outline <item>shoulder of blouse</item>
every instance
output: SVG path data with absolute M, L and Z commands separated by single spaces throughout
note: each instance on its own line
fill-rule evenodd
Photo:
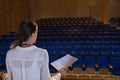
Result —
M 46 49 L 40 48 L 35 46 L 37 51 L 37 55 L 40 56 L 44 56 L 45 58 L 48 57 L 48 51 Z

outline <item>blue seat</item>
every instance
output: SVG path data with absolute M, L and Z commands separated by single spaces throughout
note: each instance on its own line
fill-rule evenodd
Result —
M 87 40 L 87 36 L 83 35 L 82 36 L 81 34 L 80 39 L 84 41 Z
M 55 47 L 53 46 L 49 46 L 47 47 L 48 53 L 53 54 L 55 54 Z
M 120 76 L 120 66 L 115 66 L 111 71 L 112 74 L 116 76 Z
M 99 35 L 97 37 L 96 35 L 96 40 L 102 40 L 103 38 L 103 36 Z
M 110 63 L 113 67 L 118 66 L 120 66 L 120 57 L 111 57 L 110 59 Z
M 73 49 L 72 51 L 72 46 L 65 46 L 65 53 L 67 54 L 70 53 L 68 54 L 72 53 Z
M 35 44 L 35 45 L 39 47 L 44 48 L 46 46 L 45 43 L 45 42 L 40 41 Z
M 94 41 L 87 41 L 85 44 L 85 46 L 92 46 L 93 42 Z
M 46 44 L 44 45 L 49 46 L 53 46 L 54 45 L 52 41 L 46 41 Z
M 103 41 L 103 46 L 110 46 L 110 41 Z
M 111 57 L 110 59 L 110 63 L 111 67 L 109 69 L 110 72 L 117 76 L 120 76 L 120 57 Z
M 112 47 L 112 56 L 120 57 L 120 47 Z
M 2 54 L 0 56 L 0 65 L 2 66 L 4 63 L 3 57 L 1 56 Z
M 105 36 L 104 34 L 103 39 L 104 40 L 110 40 L 110 36 Z
M 61 46 L 61 45 L 60 41 L 54 41 L 54 45 L 57 46 Z
M 111 40 L 113 40 L 117 41 L 119 39 L 117 35 L 116 37 L 117 34 L 116 34 L 112 36 L 111 35 Z
M 55 51 L 57 54 L 63 54 L 65 50 L 64 51 L 64 46 L 56 46 Z
M 79 46 L 83 46 L 84 45 L 84 41 L 78 41 L 77 45 Z
M 80 54 L 82 56 L 88 56 L 86 55 L 90 54 L 91 50 L 91 47 L 87 46 L 89 47 L 86 46 L 84 47 L 83 48 Z
M 80 40 L 80 36 L 78 36 L 77 33 L 74 37 L 73 35 L 73 40 L 75 41 L 79 41 Z
M 96 62 L 96 61 L 94 57 L 86 57 L 85 56 L 84 61 L 83 63 L 87 66 L 85 67 L 93 67 L 94 69 Z
M 61 41 L 61 45 L 64 46 L 68 46 L 68 41 Z
M 5 47 L 3 46 L 8 46 L 8 47 L 12 44 L 9 44 L 9 42 L 5 40 L 3 40 L 0 42 L 0 46 Z
M 78 59 L 74 64 L 73 62 L 73 67 L 82 67 L 83 61 L 81 57 L 78 57 Z
M 75 46 L 74 45 L 73 50 L 75 54 L 79 54 L 81 52 L 82 48 L 81 46 Z
M 99 56 L 100 51 L 100 47 L 98 46 L 94 47 L 93 47 L 91 51 L 90 56 Z
M 68 36 L 67 35 L 65 39 L 68 41 L 70 41 L 74 38 L 71 36 L 69 36 L 70 34 Z
M 111 45 L 114 47 L 120 47 L 120 45 L 119 41 L 115 40 L 117 41 L 111 41 Z
M 69 46 L 76 46 L 76 41 L 70 41 Z
M 94 46 L 101 46 L 102 44 L 102 42 L 100 41 L 95 41 L 93 45 Z
M 108 58 L 106 57 L 98 57 L 97 59 L 97 63 L 100 68 L 108 68 L 109 64 L 108 62 Z
M 95 36 L 90 34 L 89 33 L 88 40 L 95 40 Z
M 101 56 L 103 56 L 107 57 L 111 56 L 111 51 L 110 46 L 106 47 L 103 47 L 101 51 Z

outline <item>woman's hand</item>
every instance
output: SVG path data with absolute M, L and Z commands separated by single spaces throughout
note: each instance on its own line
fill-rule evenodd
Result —
M 66 69 L 63 68 L 59 70 L 58 69 L 57 73 L 51 75 L 54 76 L 58 74 L 58 73 L 62 75 L 66 74 Z
M 61 75 L 66 74 L 66 69 L 63 68 L 59 70 L 58 73 L 59 73 L 63 74 Z

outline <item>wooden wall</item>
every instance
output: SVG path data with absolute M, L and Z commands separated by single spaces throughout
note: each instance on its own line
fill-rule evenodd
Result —
M 0 0 L 0 34 L 4 33 L 2 34 L 4 34 L 11 31 L 15 31 L 16 28 L 21 20 L 28 19 L 29 19 L 29 15 L 30 17 L 29 12 L 29 5 L 27 0 Z
M 31 10 L 32 14 L 31 16 L 33 16 L 30 18 L 36 18 L 36 16 L 40 18 L 41 17 L 66 17 L 81 16 L 89 16 L 89 7 L 93 5 L 96 5 L 96 0 L 50 0 L 52 1 L 46 0 L 30 0 L 30 6 L 32 6 Z
M 108 17 L 118 17 L 119 16 L 120 18 L 120 0 L 109 0 L 108 2 L 107 11 Z
M 52 17 L 73 17 L 78 16 L 76 17 L 81 16 L 89 16 L 96 17 L 101 20 L 105 21 L 106 19 L 107 18 L 103 16 L 106 16 L 106 12 L 105 12 L 107 8 L 106 2 L 108 1 L 106 0 L 50 0 L 52 1 L 46 0 L 30 0 L 31 14 L 31 19 L 35 19 L 34 20 L 38 19 L 42 17 L 44 18 L 49 17 L 47 18 Z
M 115 17 L 119 16 L 120 12 L 119 7 L 120 7 L 119 2 L 120 4 L 120 0 L 0 0 L 0 34 L 2 33 L 6 33 L 11 31 L 15 31 L 17 26 L 18 26 L 19 22 L 25 19 L 28 19 L 37 20 L 41 18 L 52 17 L 71 17 L 86 16 L 90 16 L 98 18 L 98 19 L 106 22 L 108 21 L 110 17 Z

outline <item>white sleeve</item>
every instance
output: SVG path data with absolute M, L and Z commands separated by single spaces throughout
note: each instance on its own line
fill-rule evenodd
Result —
M 9 57 L 10 57 L 7 52 L 6 61 L 6 65 L 8 76 L 8 80 L 13 80 L 12 71 L 11 73 L 10 65 L 9 60 L 10 62 Z
M 56 75 L 51 77 L 49 70 L 49 60 L 48 53 L 45 49 L 45 56 L 43 64 L 41 71 L 41 80 L 60 80 L 61 74 L 59 73 L 60 74 L 56 74 Z

